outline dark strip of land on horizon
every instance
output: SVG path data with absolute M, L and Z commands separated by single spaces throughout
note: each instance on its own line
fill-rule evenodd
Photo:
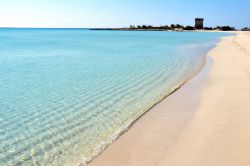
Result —
M 123 28 L 92 28 L 89 30 L 104 30 L 129 31 L 191 31 L 200 30 L 217 31 L 236 31 L 238 30 L 234 27 L 228 26 L 223 26 L 209 27 L 205 27 L 202 29 L 198 29 L 192 26 L 183 26 L 179 24 L 171 24 L 170 26 L 166 25 L 167 26 L 159 26 L 155 27 L 150 25 L 145 25 L 139 26 L 141 25 L 136 26 L 132 26 Z M 246 28 L 248 27 L 240 29 L 240 30 L 245 31 L 250 31 L 250 28 Z

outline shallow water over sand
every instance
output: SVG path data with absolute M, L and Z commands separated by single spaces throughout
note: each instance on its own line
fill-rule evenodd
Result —
M 76 164 L 90 159 L 120 135 L 130 124 L 158 102 L 182 84 L 200 69 L 204 63 L 204 54 L 225 34 L 217 33 L 136 32 L 104 31 L 93 31 L 78 29 L 0 29 L 0 136 L 0 165 L 44 165 L 51 166 Z

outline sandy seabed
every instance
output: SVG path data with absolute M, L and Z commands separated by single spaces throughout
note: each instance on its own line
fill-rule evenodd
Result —
M 133 125 L 134 126 L 88 165 L 93 166 L 250 166 L 250 32 L 237 32 L 237 35 L 223 38 L 214 49 L 209 52 L 207 58 L 207 63 L 200 73 L 177 91 L 157 105 Z

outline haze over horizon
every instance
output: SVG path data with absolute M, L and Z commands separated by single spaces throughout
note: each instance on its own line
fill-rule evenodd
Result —
M 61 28 L 72 27 L 76 28 L 109 27 L 126 27 L 130 25 L 139 25 L 144 24 L 157 26 L 160 25 L 174 24 L 178 23 L 184 25 L 193 25 L 194 19 L 196 17 L 201 17 L 205 18 L 205 26 L 210 27 L 210 26 L 225 25 L 235 26 L 237 28 L 250 27 L 250 1 L 244 0 L 234 0 L 230 1 L 224 0 L 219 1 L 215 0 L 206 1 L 194 0 L 185 1 L 181 0 L 172 1 L 168 0 L 143 0 L 139 1 L 129 0 L 123 0 L 119 1 L 115 0 L 106 0 L 105 2 L 100 0 L 52 0 L 7 0 L 9 1 L 0 0 L 0 27 L 45 27 L 50 28 L 54 27 Z

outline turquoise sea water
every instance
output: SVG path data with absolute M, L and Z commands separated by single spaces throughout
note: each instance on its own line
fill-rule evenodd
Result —
M 33 165 L 50 166 L 62 166 L 75 165 L 79 163 L 84 163 L 100 152 L 123 132 L 139 117 L 155 104 L 160 101 L 170 93 L 199 71 L 205 61 L 205 53 L 215 45 L 219 38 L 226 35 L 221 33 L 169 32 L 143 32 L 121 31 L 94 31 L 79 29 L 0 29 L 0 166 L 29 166 Z

